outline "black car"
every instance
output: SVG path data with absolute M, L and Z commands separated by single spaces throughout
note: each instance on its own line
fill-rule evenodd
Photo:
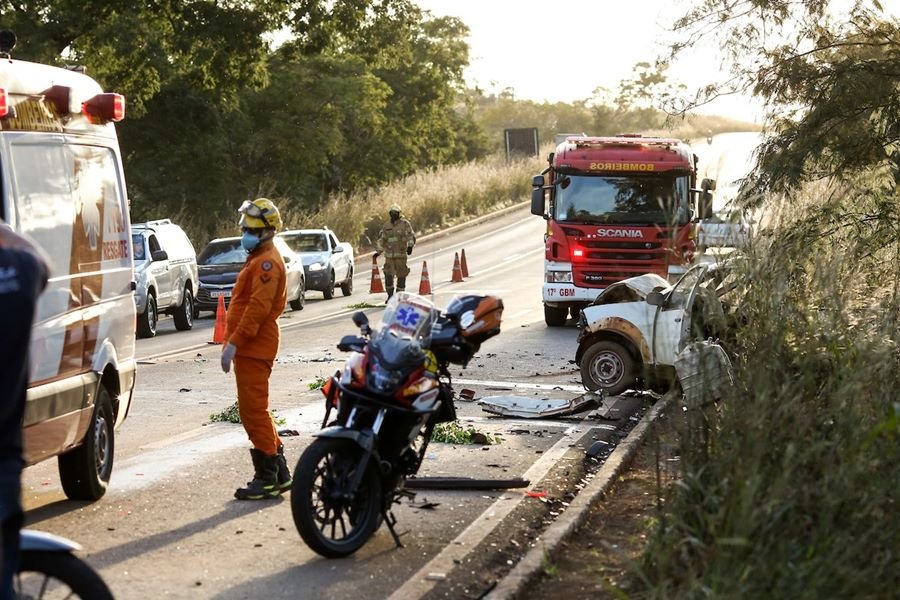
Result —
M 241 245 L 241 237 L 213 239 L 197 257 L 199 272 L 199 285 L 195 301 L 195 317 L 202 311 L 216 311 L 219 297 L 224 297 L 226 308 L 230 303 L 233 289 L 239 272 L 246 261 L 248 255 Z M 302 262 L 293 258 L 293 253 L 284 241 L 276 237 L 273 241 L 281 253 L 285 263 L 287 276 L 287 295 L 288 303 L 293 310 L 301 310 L 305 302 L 305 277 Z

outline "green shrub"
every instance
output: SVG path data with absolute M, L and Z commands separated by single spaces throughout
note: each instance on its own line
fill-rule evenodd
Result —
M 826 201 L 819 195 L 760 239 L 752 252 L 752 284 L 741 307 L 747 322 L 734 346 L 736 383 L 732 394 L 707 412 L 711 428 L 705 440 L 683 435 L 704 448 L 683 447 L 684 477 L 669 498 L 643 562 L 642 575 L 651 582 L 650 597 L 781 598 L 884 597 L 896 589 L 900 531 L 896 500 L 900 484 L 900 448 L 897 444 L 900 378 L 900 353 L 897 346 L 900 309 L 900 246 L 897 235 L 884 236 L 884 222 L 865 221 L 868 207 L 854 205 L 855 196 L 836 194 Z

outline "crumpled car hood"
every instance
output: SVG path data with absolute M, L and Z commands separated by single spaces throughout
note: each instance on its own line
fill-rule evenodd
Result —
M 667 280 L 656 274 L 649 273 L 621 281 L 613 284 L 604 289 L 593 302 L 591 306 L 629 302 L 639 302 L 644 301 L 649 293 L 655 289 L 662 288 L 668 288 L 670 285 Z

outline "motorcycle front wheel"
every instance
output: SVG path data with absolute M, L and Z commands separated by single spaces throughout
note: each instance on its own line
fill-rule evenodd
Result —
M 32 599 L 71 598 L 89 600 L 112 600 L 113 596 L 103 580 L 89 565 L 70 553 L 55 551 L 39 551 L 35 550 L 22 552 L 19 571 L 14 578 L 13 585 L 15 597 Z
M 365 544 L 379 525 L 383 501 L 380 478 L 373 461 L 368 461 L 365 472 L 357 489 L 351 491 L 350 486 L 362 458 L 363 450 L 351 440 L 341 439 L 317 438 L 302 454 L 295 469 L 291 491 L 291 507 L 294 523 L 302 539 L 313 551 L 327 558 L 340 558 L 352 554 Z

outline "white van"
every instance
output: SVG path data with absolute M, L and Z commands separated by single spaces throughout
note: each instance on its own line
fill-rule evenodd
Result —
M 96 81 L 77 71 L 12 60 L 8 54 L 0 54 L 0 215 L 17 231 L 31 236 L 50 257 L 50 279 L 36 309 L 30 352 L 31 370 L 24 420 L 25 459 L 28 465 L 57 456 L 62 487 L 69 498 L 91 500 L 103 496 L 113 468 L 114 430 L 127 417 L 135 382 L 135 313 L 129 213 L 122 165 L 114 123 L 124 116 L 124 97 L 104 92 Z
M 173 314 L 176 330 L 192 330 L 195 310 L 195 297 L 199 286 L 197 258 L 193 245 L 183 230 L 169 219 L 161 219 L 132 225 L 132 242 L 136 283 L 135 302 L 137 313 L 137 333 L 139 337 L 152 337 L 156 335 L 159 313 Z

